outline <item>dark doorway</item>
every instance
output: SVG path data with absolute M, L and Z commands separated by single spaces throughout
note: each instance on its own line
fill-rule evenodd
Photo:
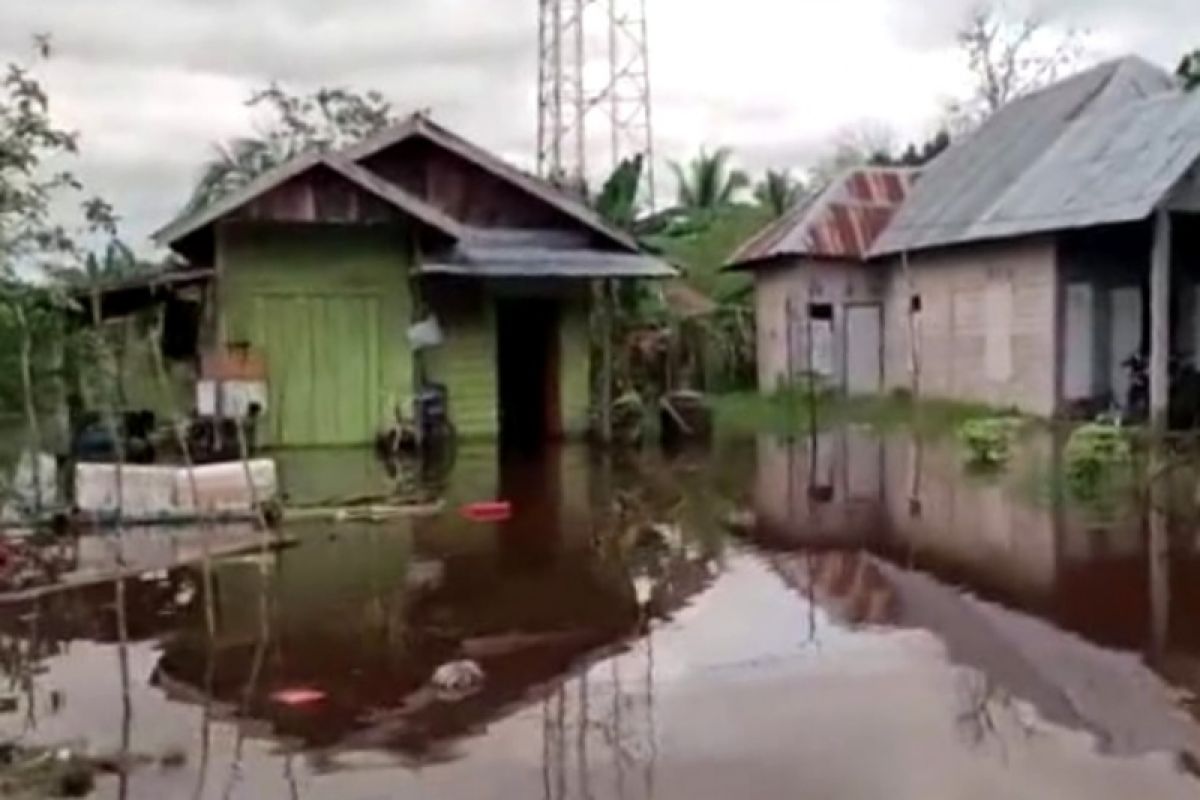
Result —
M 559 306 L 555 300 L 528 298 L 501 299 L 497 304 L 498 360 L 501 441 L 506 448 L 527 450 L 538 448 L 546 442 L 561 437 L 562 428 L 559 401 Z

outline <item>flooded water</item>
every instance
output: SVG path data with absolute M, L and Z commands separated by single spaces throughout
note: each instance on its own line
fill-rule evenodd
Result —
M 1194 798 L 1200 790 L 1200 731 L 1189 687 L 1200 687 L 1200 561 L 1195 530 L 1176 524 L 1164 540 L 1129 512 L 1083 513 L 1052 502 L 1043 485 L 1054 442 L 1031 441 L 1007 477 L 985 480 L 965 475 L 954 448 L 849 429 L 823 435 L 815 444 L 768 439 L 722 443 L 710 453 L 603 458 L 579 448 L 557 451 L 540 460 L 504 463 L 489 448 L 464 448 L 439 484 L 447 510 L 427 519 L 289 528 L 297 547 L 217 562 L 208 581 L 199 567 L 125 583 L 125 634 L 114 611 L 115 586 L 97 586 L 0 610 L 0 658 L 11 680 L 0 726 L 22 740 L 148 757 L 124 779 L 102 779 L 96 796 L 111 798 L 580 798 Z M 290 453 L 279 465 L 288 493 L 304 502 L 373 491 L 388 479 L 367 453 Z M 481 689 L 450 695 L 429 685 L 439 666 L 466 658 L 486 674 Z M 463 502 L 510 499 L 516 513 L 508 522 L 477 525 L 457 513 Z M 165 753 L 183 755 L 182 764 L 153 763 Z

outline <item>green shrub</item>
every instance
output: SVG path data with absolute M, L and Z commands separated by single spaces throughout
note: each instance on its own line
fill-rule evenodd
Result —
M 1133 451 L 1127 432 L 1118 425 L 1104 422 L 1087 424 L 1075 430 L 1068 441 L 1064 453 L 1064 459 L 1068 490 L 1076 500 L 1092 501 L 1114 488 L 1122 478 L 1128 477 L 1132 464 Z
M 1010 459 L 1014 442 L 1022 422 L 1016 417 L 1005 416 L 970 419 L 960 424 L 957 434 L 960 443 L 965 450 L 968 466 L 991 468 L 1002 466 Z

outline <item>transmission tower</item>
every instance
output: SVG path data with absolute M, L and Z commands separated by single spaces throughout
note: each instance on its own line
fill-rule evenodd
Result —
M 538 0 L 540 11 L 539 125 L 538 154 L 539 170 L 544 177 L 578 186 L 588 182 L 588 146 L 593 143 L 608 149 L 608 170 L 614 169 L 623 159 L 644 155 L 643 198 L 654 207 L 654 156 L 648 27 L 645 0 Z

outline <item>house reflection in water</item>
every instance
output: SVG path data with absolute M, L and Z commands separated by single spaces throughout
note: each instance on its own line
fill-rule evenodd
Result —
M 671 614 L 711 579 L 706 557 L 692 555 L 686 546 L 645 535 L 670 518 L 663 510 L 644 507 L 645 519 L 626 518 L 606 493 L 613 490 L 602 469 L 584 450 L 570 449 L 496 467 L 492 453 L 462 453 L 449 494 L 451 508 L 437 517 L 392 527 L 352 525 L 302 534 L 303 545 L 281 554 L 265 572 L 253 558 L 221 565 L 217 572 L 217 637 L 211 647 L 199 614 L 167 641 L 154 678 L 173 698 L 223 707 L 240 719 L 264 721 L 271 736 L 301 742 L 332 764 L 339 752 L 383 749 L 419 764 L 451 757 L 456 739 L 476 732 L 518 707 L 542 701 L 562 704 L 567 682 L 597 658 L 624 648 L 644 634 L 649 620 Z M 437 666 L 463 657 L 477 661 L 487 675 L 482 691 L 454 703 L 441 702 L 427 682 Z M 512 501 L 514 516 L 504 523 L 467 524 L 455 508 L 464 499 L 498 496 Z M 272 694 L 294 688 L 317 689 L 326 697 L 302 712 L 273 703 Z
M 793 442 L 760 438 L 754 498 L 760 540 L 777 552 L 769 560 L 783 579 L 843 623 L 927 629 L 943 642 L 951 659 L 998 680 L 1007 691 L 1034 704 L 1053 720 L 1095 731 L 1109 750 L 1136 752 L 1153 745 L 1174 744 L 1195 734 L 1143 723 L 1150 717 L 1135 709 L 1157 707 L 1170 717 L 1169 700 L 1141 682 L 1137 655 L 1173 681 L 1200 690 L 1200 560 L 1195 529 L 1179 527 L 1169 533 L 1128 511 L 1102 524 L 1052 498 L 1045 477 L 1062 447 L 1048 434 L 1027 441 L 1005 476 L 985 479 L 967 475 L 954 443 L 924 443 L 910 436 L 876 437 L 867 430 L 848 428 Z

